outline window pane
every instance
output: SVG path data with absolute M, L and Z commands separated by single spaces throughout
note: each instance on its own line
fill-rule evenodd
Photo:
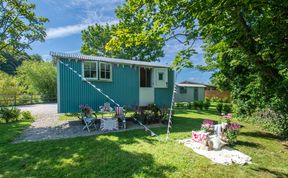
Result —
M 106 72 L 110 72 L 110 64 L 106 64 Z
M 106 79 L 110 79 L 110 72 L 106 72 Z
M 96 71 L 91 71 L 91 78 L 96 78 Z
M 100 65 L 101 70 L 105 70 L 105 64 L 101 63 L 101 67 Z
M 158 76 L 158 80 L 163 80 L 163 76 L 164 74 L 163 73 L 159 73 Z
M 96 63 L 92 63 L 90 64 L 91 66 L 91 71 L 96 71 Z
M 103 71 L 102 70 L 100 75 L 102 76 L 100 77 L 105 79 L 105 72 Z
M 88 71 L 84 71 L 84 77 L 86 78 L 90 78 L 91 76 L 90 77 L 90 72 Z

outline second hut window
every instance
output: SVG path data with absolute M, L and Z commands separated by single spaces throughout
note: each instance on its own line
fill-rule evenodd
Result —
M 108 63 L 102 63 L 101 61 L 100 66 L 100 80 L 106 80 L 111 81 L 112 79 L 112 65 Z

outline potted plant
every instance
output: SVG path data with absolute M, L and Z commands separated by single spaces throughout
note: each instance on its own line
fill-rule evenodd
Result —
M 202 124 L 201 127 L 201 129 L 205 132 L 209 133 L 209 134 L 213 132 L 213 128 L 214 122 L 212 120 L 206 119 L 205 119 Z
M 84 117 L 90 117 L 92 113 L 92 109 L 89 105 L 85 104 L 86 105 L 80 105 L 79 107 L 81 112 L 82 120 L 83 118 Z
M 237 137 L 240 131 L 240 127 L 242 127 L 237 123 L 229 123 L 226 127 L 224 133 L 227 140 L 230 145 L 234 145 L 237 141 Z

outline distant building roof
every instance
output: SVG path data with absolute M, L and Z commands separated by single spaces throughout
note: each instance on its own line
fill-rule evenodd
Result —
M 204 88 L 207 86 L 200 84 L 186 84 L 180 83 L 175 85 L 178 85 L 176 86 L 185 87 L 199 87 Z
M 168 68 L 171 66 L 167 65 L 161 64 L 160 63 L 150 62 L 139 61 L 123 59 L 111 58 L 96 56 L 92 56 L 77 54 L 70 54 L 58 52 L 50 52 L 50 54 L 52 57 L 61 58 L 78 60 L 89 61 L 97 61 L 114 63 L 121 64 L 129 64 L 142 66 L 155 67 L 161 67 Z
M 205 84 L 196 82 L 187 81 L 184 81 L 179 83 L 180 84 L 184 84 L 197 85 L 202 85 L 206 87 L 210 87 L 217 88 L 214 86 L 209 84 Z

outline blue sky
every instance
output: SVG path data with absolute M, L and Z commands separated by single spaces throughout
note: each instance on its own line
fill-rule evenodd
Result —
M 95 23 L 106 24 L 104 23 L 114 24 L 118 22 L 114 12 L 115 8 L 123 3 L 123 0 L 50 0 L 29 0 L 36 5 L 36 15 L 46 17 L 50 20 L 45 26 L 47 30 L 47 37 L 44 43 L 37 42 L 32 45 L 32 50 L 27 52 L 32 53 L 38 53 L 45 59 L 51 59 L 48 52 L 53 51 L 71 53 L 80 53 L 80 48 L 82 43 L 81 38 L 81 30 L 85 29 L 88 26 Z M 189 80 L 197 82 L 208 83 L 211 73 L 198 71 L 193 69 L 184 69 L 179 75 L 177 81 Z M 170 64 L 173 60 L 176 54 L 181 48 L 182 46 L 175 41 L 168 41 L 164 49 L 166 55 L 161 59 L 160 63 Z M 194 64 L 204 64 L 203 53 L 204 53 L 201 47 L 201 41 L 197 41 L 195 48 L 199 53 L 191 58 Z

